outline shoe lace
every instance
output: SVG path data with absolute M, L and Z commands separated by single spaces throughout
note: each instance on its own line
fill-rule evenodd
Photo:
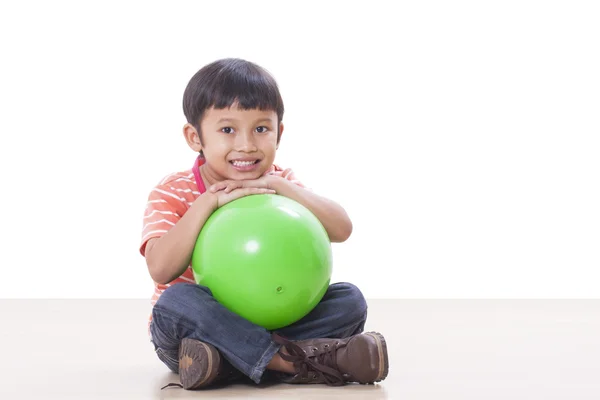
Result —
M 166 385 L 161 388 L 161 390 L 165 390 L 163 389 L 170 387 L 174 387 L 183 388 L 183 385 L 182 385 L 178 383 L 170 383 Z
M 286 339 L 273 332 L 272 337 L 274 342 L 283 346 L 287 350 L 288 354 L 281 352 L 279 354 L 282 359 L 286 361 L 292 362 L 299 376 L 304 379 L 308 378 L 309 372 L 313 372 L 323 380 L 327 385 L 334 386 L 342 386 L 345 382 L 342 373 L 339 371 L 336 360 L 336 353 L 338 349 L 345 346 L 345 344 L 338 344 L 331 346 L 325 345 L 325 349 L 314 356 L 310 356 L 299 346 L 290 340 Z

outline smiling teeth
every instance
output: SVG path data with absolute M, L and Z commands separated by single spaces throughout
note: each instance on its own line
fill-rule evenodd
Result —
M 256 162 L 254 161 L 233 161 L 233 164 L 234 166 L 243 167 L 252 165 Z

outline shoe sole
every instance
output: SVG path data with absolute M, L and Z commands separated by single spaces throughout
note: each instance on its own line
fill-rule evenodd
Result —
M 221 365 L 221 358 L 216 348 L 209 344 L 193 339 L 184 338 L 181 342 L 179 352 L 179 370 L 180 380 L 183 388 L 188 390 L 197 389 L 208 385 L 214 381 L 218 374 Z
M 387 377 L 389 369 L 389 363 L 388 358 L 387 345 L 384 336 L 377 332 L 368 332 L 364 334 L 370 336 L 375 340 L 377 345 L 379 362 L 379 372 L 377 376 L 373 382 L 367 382 L 370 383 L 374 383 L 383 381 Z

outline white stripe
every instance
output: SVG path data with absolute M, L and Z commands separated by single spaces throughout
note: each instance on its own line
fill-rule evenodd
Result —
M 172 193 L 156 188 L 152 190 L 163 194 L 181 201 L 185 203 L 186 199 L 181 197 L 179 197 Z
M 195 283 L 195 280 L 187 278 L 188 277 L 181 276 L 178 278 L 188 282 Z
M 175 226 L 175 223 L 172 222 L 165 219 L 162 219 L 157 221 L 151 222 L 147 222 L 149 223 L 145 224 L 142 230 L 144 231 L 148 226 L 161 223 L 164 222 L 172 226 Z
M 191 183 L 196 183 L 190 179 L 186 178 L 179 178 L 174 181 L 175 182 L 179 182 L 181 181 Z
M 156 203 L 167 203 L 167 201 L 163 199 L 160 199 L 156 200 L 152 200 L 147 203 L 147 204 Z
M 200 192 L 196 191 L 194 191 L 191 189 L 177 189 L 173 187 L 169 187 L 173 190 L 178 192 L 187 193 L 191 193 L 193 194 L 200 195 Z
M 156 233 L 164 233 L 169 232 L 166 230 L 154 230 L 149 232 L 145 235 L 143 236 L 142 241 L 143 241 L 150 235 Z
M 187 178 L 191 178 L 190 179 L 194 177 L 194 173 L 193 172 L 191 173 L 187 176 Z
M 174 215 L 178 217 L 180 217 L 178 214 L 170 211 L 166 211 L 154 210 L 153 212 L 143 218 L 145 219 L 151 217 L 156 213 L 158 213 L 166 215 Z

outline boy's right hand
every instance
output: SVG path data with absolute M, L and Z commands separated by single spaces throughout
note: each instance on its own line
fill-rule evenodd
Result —
M 208 194 L 214 197 L 215 201 L 215 210 L 223 206 L 228 203 L 245 196 L 257 194 L 275 194 L 276 191 L 268 188 L 262 187 L 242 187 L 234 189 L 228 192 L 225 191 L 226 187 L 222 189 L 215 192 L 209 190 L 204 194 Z

